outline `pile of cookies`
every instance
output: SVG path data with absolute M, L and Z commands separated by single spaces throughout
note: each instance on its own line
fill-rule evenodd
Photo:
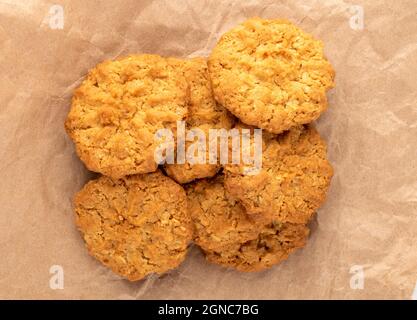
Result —
M 322 43 L 287 21 L 252 18 L 223 35 L 209 57 L 184 60 L 147 54 L 133 55 L 120 59 L 101 63 L 91 70 L 73 96 L 72 105 L 65 124 L 67 132 L 75 144 L 77 154 L 89 170 L 100 173 L 100 177 L 87 183 L 74 199 L 77 226 L 81 232 L 91 255 L 120 275 L 132 281 L 139 280 L 152 273 L 161 274 L 178 266 L 184 259 L 192 241 L 202 249 L 208 261 L 242 271 L 257 271 L 265 269 L 287 258 L 290 253 L 305 245 L 309 232 L 308 223 L 323 202 L 332 176 L 332 169 L 326 157 L 326 145 L 310 122 L 318 118 L 327 106 L 326 91 L 333 86 L 334 71 L 324 55 Z M 262 129 L 262 167 L 257 174 L 247 175 L 243 163 L 158 164 L 155 160 L 155 153 L 159 143 L 154 136 L 161 128 L 176 132 L 179 121 L 185 121 L 187 128 L 200 128 L 204 133 L 212 129 Z

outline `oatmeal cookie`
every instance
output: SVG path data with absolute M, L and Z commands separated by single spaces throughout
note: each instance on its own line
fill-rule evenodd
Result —
M 188 115 L 186 121 L 186 126 L 188 130 L 195 128 L 201 129 L 204 132 L 207 142 L 209 137 L 209 129 L 218 129 L 222 128 L 229 129 L 233 126 L 233 116 L 223 107 L 215 102 L 213 95 L 207 68 L 207 61 L 203 58 L 195 58 L 184 62 L 184 74 L 189 85 L 190 97 L 188 107 Z M 187 183 L 196 179 L 214 176 L 220 168 L 220 164 L 208 164 L 209 156 L 209 142 L 206 145 L 206 164 L 191 164 L 187 162 L 184 164 L 166 164 L 165 169 L 168 175 L 180 183 Z M 185 142 L 186 153 L 188 148 L 192 142 Z M 199 155 L 195 153 L 196 158 Z
M 155 171 L 157 167 L 154 157 L 157 141 L 154 140 L 154 134 L 158 129 L 165 128 L 175 130 L 176 121 L 185 119 L 187 112 L 188 86 L 181 68 L 182 61 L 172 58 L 165 58 L 155 55 L 142 54 L 129 56 L 115 61 L 106 61 L 93 68 L 74 94 L 70 111 L 65 124 L 66 129 L 75 144 L 77 153 L 88 169 L 98 172 L 116 179 L 128 175 Z
M 224 169 L 225 177 L 225 187 L 230 196 L 240 201 L 250 215 L 260 216 L 270 221 L 274 221 L 294 223 L 307 223 L 318 208 L 324 202 L 333 172 L 332 168 L 327 158 L 326 145 L 312 125 L 300 125 L 280 135 L 275 135 L 264 131 L 262 137 L 262 165 L 259 172 L 252 175 L 246 174 L 247 166 L 243 164 L 227 164 Z M 239 130 L 250 127 L 238 123 Z
M 309 233 L 308 227 L 305 224 L 277 223 L 268 225 L 261 230 L 255 239 L 242 243 L 229 250 L 214 250 L 205 252 L 206 259 L 210 262 L 238 270 L 244 272 L 253 272 L 265 270 L 285 260 L 296 250 L 305 246 Z
M 188 200 L 188 209 L 194 225 L 194 242 L 205 250 L 215 250 L 236 245 L 256 238 L 259 231 L 263 224 L 253 219 L 247 215 L 243 206 L 237 201 L 227 196 L 223 184 L 224 180 L 223 175 L 219 175 L 214 178 L 200 180 L 189 185 L 186 188 Z
M 264 270 L 284 260 L 296 249 L 304 246 L 309 232 L 306 226 L 302 224 L 280 223 L 276 221 L 265 224 L 257 220 L 252 220 L 245 210 L 239 203 L 227 196 L 223 184 L 223 176 L 220 175 L 210 180 L 201 180 L 187 186 L 187 192 L 190 214 L 194 224 L 194 240 L 203 250 L 208 261 L 228 267 L 247 272 Z
M 152 273 L 161 274 L 178 266 L 185 258 L 188 245 L 192 237 L 192 222 L 187 212 L 186 195 L 183 188 L 168 177 L 158 171 L 153 173 L 129 176 L 116 180 L 103 176 L 87 183 L 84 187 L 75 197 L 74 201 L 76 216 L 76 224 L 81 232 L 91 255 L 118 274 L 132 281 L 139 280 Z
M 209 71 L 216 100 L 229 110 L 243 122 L 277 134 L 297 125 L 308 123 L 316 119 L 327 107 L 326 91 L 333 87 L 334 72 L 332 66 L 324 56 L 323 51 L 323 44 L 288 21 L 282 20 L 266 20 L 258 18 L 252 18 L 224 34 L 214 48 L 208 61 Z

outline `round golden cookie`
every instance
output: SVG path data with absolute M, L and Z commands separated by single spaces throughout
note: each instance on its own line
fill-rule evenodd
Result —
M 186 189 L 188 200 L 188 209 L 194 224 L 194 242 L 205 250 L 214 250 L 238 245 L 239 243 L 248 241 L 257 237 L 259 229 L 263 227 L 263 224 L 253 219 L 245 213 L 245 210 L 241 204 L 226 195 L 223 183 L 224 181 L 223 175 L 219 175 L 211 179 L 205 179 L 197 181 L 187 186 Z
M 277 134 L 299 124 L 306 124 L 316 119 L 327 107 L 326 91 L 333 86 L 334 72 L 332 66 L 323 55 L 323 44 L 288 21 L 282 20 L 266 20 L 258 18 L 252 18 L 224 34 L 214 48 L 208 61 L 210 75 L 216 100 L 230 111 L 244 123 L 258 127 Z
M 332 167 L 327 159 L 326 145 L 316 130 L 310 124 L 296 127 L 280 135 L 276 135 L 266 132 L 262 132 L 262 156 L 262 164 L 260 170 L 251 175 L 247 174 L 249 166 L 245 164 L 227 164 L 224 169 L 225 177 L 225 187 L 228 193 L 242 204 L 250 215 L 261 217 L 267 221 L 274 221 L 306 224 L 324 201 L 333 173 Z M 238 128 L 250 128 L 239 123 Z M 253 150 L 253 135 L 251 135 L 251 147 Z
M 187 191 L 189 210 L 194 226 L 194 242 L 204 250 L 207 259 L 212 262 L 241 271 L 259 271 L 270 267 L 286 259 L 291 252 L 300 247 L 304 246 L 308 233 L 308 228 L 304 225 L 274 222 L 265 224 L 259 220 L 252 220 L 245 210 L 239 203 L 227 196 L 223 183 L 224 177 L 220 175 L 212 179 L 201 180 L 187 186 Z
M 76 216 L 76 223 L 82 234 L 89 252 L 93 256 L 116 273 L 132 281 L 139 280 L 152 273 L 161 274 L 178 266 L 185 258 L 187 251 L 188 245 L 192 237 L 192 227 L 191 220 L 187 212 L 187 206 L 186 195 L 182 187 L 158 171 L 153 173 L 129 176 L 116 180 L 103 176 L 96 180 L 88 182 L 81 191 L 77 193 L 74 200 Z
M 154 134 L 158 129 L 167 128 L 175 130 L 176 121 L 183 120 L 187 113 L 188 87 L 181 68 L 182 61 L 172 58 L 165 58 L 155 55 L 142 54 L 129 56 L 115 61 L 106 61 L 98 65 L 90 71 L 87 77 L 75 91 L 72 101 L 72 105 L 65 124 L 66 130 L 75 143 L 78 155 L 90 170 L 115 178 L 119 178 L 125 175 L 152 172 L 158 168 L 154 158 L 154 152 L 158 143 L 154 138 Z
M 303 224 L 298 224 L 286 223 L 280 224 L 279 223 L 269 225 L 261 230 L 255 239 L 242 243 L 232 249 L 226 250 L 221 250 L 205 251 L 207 261 L 244 272 L 253 272 L 265 270 L 287 259 L 291 253 L 305 246 L 309 233 L 308 227 Z
M 233 116 L 223 107 L 215 102 L 213 95 L 211 85 L 208 74 L 207 63 L 204 58 L 195 58 L 190 60 L 184 61 L 184 74 L 188 84 L 190 93 L 186 123 L 187 130 L 198 128 L 203 131 L 206 137 L 206 142 L 209 138 L 209 129 L 218 129 L 222 128 L 229 129 L 233 126 Z M 164 167 L 168 175 L 180 183 L 187 183 L 196 179 L 214 176 L 221 167 L 219 164 L 209 164 L 209 143 L 207 141 L 206 147 L 206 163 L 196 163 L 192 164 L 187 161 L 183 164 L 166 164 Z M 187 151 L 192 142 L 185 142 L 185 151 Z M 193 156 L 198 157 L 197 151 Z

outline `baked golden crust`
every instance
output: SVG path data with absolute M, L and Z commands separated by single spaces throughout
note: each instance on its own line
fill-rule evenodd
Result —
M 223 185 L 223 175 L 219 175 L 214 178 L 200 180 L 189 185 L 186 188 L 188 200 L 188 209 L 194 225 L 194 242 L 205 250 L 217 250 L 224 248 L 232 247 L 255 238 L 263 224 L 256 221 L 246 214 L 245 210 L 240 203 L 227 196 Z
M 251 240 L 241 244 L 233 249 L 229 250 L 211 251 L 205 251 L 206 259 L 210 262 L 235 269 L 244 272 L 255 272 L 267 269 L 287 259 L 291 253 L 305 246 L 309 233 L 308 227 L 303 224 L 298 224 L 284 223 L 282 224 L 271 224 L 261 229 L 256 239 Z
M 205 253 L 208 261 L 247 272 L 263 270 L 286 259 L 291 252 L 300 247 L 304 246 L 308 233 L 308 228 L 304 225 L 274 222 L 265 224 L 260 220 L 252 220 L 243 207 L 236 201 L 227 196 L 223 184 L 224 177 L 220 175 L 212 179 L 201 180 L 187 186 L 187 191 L 189 210 L 194 226 L 194 242 L 201 247 Z
M 88 169 L 115 178 L 119 178 L 128 175 L 155 171 L 158 167 L 153 155 L 158 143 L 154 139 L 154 134 L 158 129 L 167 128 L 175 130 L 176 121 L 185 119 L 187 112 L 188 88 L 181 67 L 182 61 L 172 58 L 165 58 L 155 55 L 142 54 L 144 55 L 133 55 L 114 61 L 106 61 L 98 65 L 90 71 L 87 77 L 75 92 L 72 101 L 72 105 L 65 124 L 66 129 L 76 146 L 77 153 Z
M 245 208 L 248 214 L 258 216 L 267 221 L 274 221 L 306 224 L 324 201 L 334 171 L 327 159 L 326 144 L 311 124 L 294 128 L 278 136 L 263 131 L 262 140 L 262 166 L 259 173 L 252 175 L 245 174 L 245 164 L 228 164 L 224 166 L 225 180 L 225 187 L 230 196 L 238 200 Z M 240 123 L 237 128 L 250 128 Z
M 84 187 L 75 197 L 74 201 L 76 216 L 76 224 L 81 232 L 91 255 L 118 274 L 132 281 L 140 280 L 147 275 L 153 273 L 161 274 L 178 266 L 185 258 L 187 251 L 188 245 L 192 237 L 192 223 L 187 211 L 186 195 L 182 187 L 158 171 L 153 173 L 129 176 L 116 180 L 103 176 L 87 183 Z
M 211 85 L 208 74 L 207 63 L 204 58 L 194 58 L 184 62 L 184 74 L 188 84 L 190 94 L 188 108 L 188 115 L 186 121 L 187 129 L 199 128 L 206 134 L 206 141 L 208 141 L 209 135 L 209 129 L 217 129 L 221 128 L 230 129 L 233 124 L 233 116 L 223 107 L 215 102 L 213 95 Z M 196 179 L 214 176 L 221 167 L 219 164 L 208 164 L 209 147 L 207 142 L 206 149 L 207 164 L 191 164 L 187 162 L 184 164 L 168 164 L 164 167 L 168 175 L 180 183 L 187 183 Z M 187 150 L 191 143 L 187 141 L 185 145 Z
M 316 119 L 327 107 L 326 91 L 333 86 L 334 72 L 332 67 L 323 54 L 323 44 L 288 21 L 282 20 L 266 20 L 258 18 L 252 18 L 224 34 L 213 50 L 208 61 L 210 75 L 216 100 L 230 111 L 244 123 L 258 127 L 277 134 L 289 129 L 294 126 L 308 123 Z

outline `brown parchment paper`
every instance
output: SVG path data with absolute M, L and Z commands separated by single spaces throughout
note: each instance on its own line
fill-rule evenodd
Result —
M 264 299 L 377 298 L 411 299 L 417 280 L 417 31 L 417 4 L 415 0 L 387 1 L 340 0 L 306 1 L 253 0 L 247 1 L 184 1 L 166 0 L 82 1 L 0 0 L 0 255 L 0 298 L 83 299 L 87 298 L 142 299 L 198 299 L 209 298 Z M 142 52 L 182 57 L 208 55 L 222 32 L 251 16 L 289 19 L 325 42 L 325 50 L 336 71 L 336 88 L 329 93 L 329 111 L 318 120 L 318 128 L 328 143 L 329 154 L 335 173 L 326 204 L 320 210 L 308 245 L 285 262 L 263 273 L 246 274 L 228 270 L 206 263 L 198 249 L 193 247 L 185 263 L 179 268 L 159 278 L 154 276 L 138 283 L 130 283 L 116 276 L 88 255 L 81 238 L 74 225 L 71 198 L 91 176 L 75 155 L 73 145 L 64 132 L 63 122 L 69 109 L 71 94 L 88 70 L 102 60 Z M 50 287 L 52 265 L 62 266 L 64 273 L 64 288 L 55 290 Z M 63 7 L 64 27 L 51 30 L 51 8 L 55 4 Z M 364 287 L 356 289 L 353 277 L 358 267 L 363 269 Z M 363 29 L 359 28 L 354 16 L 363 8 Z

